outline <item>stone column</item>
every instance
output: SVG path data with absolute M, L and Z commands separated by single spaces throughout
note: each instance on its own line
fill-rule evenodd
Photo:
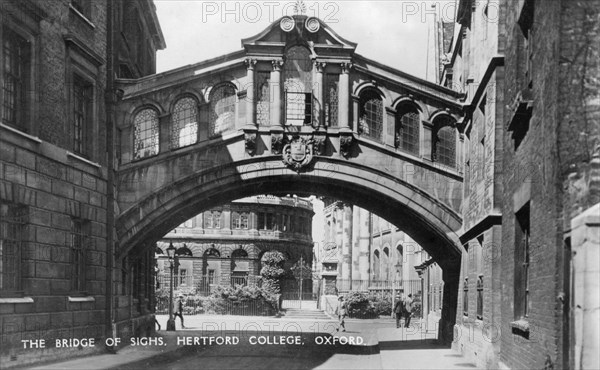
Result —
M 247 67 L 247 76 L 246 101 L 246 124 L 252 126 L 256 125 L 255 114 L 255 88 L 254 90 L 255 82 L 255 77 L 254 73 L 255 71 L 256 59 L 246 59 L 245 63 Z
M 360 252 L 359 236 L 360 222 L 360 208 L 356 207 L 352 207 L 352 254 L 353 258 L 352 269 L 352 275 L 353 279 L 358 280 L 363 279 L 360 272 L 360 258 L 359 260 Z
M 385 107 L 386 115 L 384 120 L 383 135 L 383 143 L 391 147 L 395 147 L 395 128 L 396 110 L 391 107 Z
M 340 128 L 345 129 L 350 128 L 349 116 L 350 106 L 350 99 L 349 72 L 351 67 L 351 63 L 341 63 L 341 73 L 339 77 L 339 105 L 338 109 L 339 115 L 339 124 Z
M 222 231 L 229 233 L 231 233 L 231 210 L 228 206 L 223 209 L 223 218 Z
M 271 92 L 271 126 L 281 126 L 285 123 L 282 122 L 281 115 L 282 106 L 281 105 L 281 96 L 282 92 L 281 83 L 282 85 L 281 76 L 281 68 L 283 64 L 283 60 L 273 60 L 272 63 L 273 69 L 270 76 L 272 89 Z
M 432 156 L 433 134 L 433 125 L 430 121 L 422 120 L 422 126 L 421 124 L 422 130 L 421 137 L 420 154 L 422 158 L 427 160 L 432 161 Z
M 352 129 L 358 132 L 359 130 L 359 121 L 358 123 L 359 117 L 359 107 L 360 97 L 356 95 L 352 95 L 352 99 L 353 119 Z
M 170 141 L 171 137 L 171 113 L 166 113 L 159 116 L 159 123 L 158 127 L 159 131 L 159 153 L 162 153 L 171 150 L 171 145 Z
M 323 82 L 324 84 L 323 72 L 327 63 L 315 61 L 316 80 L 312 88 L 314 97 L 313 102 L 314 105 L 312 110 L 314 115 L 313 120 L 313 127 L 322 126 L 323 124 L 323 105 L 324 107 L 323 94 L 324 89 Z
M 350 205 L 344 204 L 343 209 L 343 214 L 342 227 L 343 231 L 342 242 L 342 273 L 341 278 L 351 280 L 352 278 L 352 228 L 353 224 L 352 213 L 352 206 Z M 351 287 L 351 281 L 350 283 L 350 289 Z
M 461 133 L 458 133 L 457 147 L 457 151 L 456 168 L 457 169 L 459 173 L 463 173 L 465 160 L 464 156 L 465 150 L 464 151 L 465 140 L 464 142 L 465 135 Z M 484 174 L 484 178 L 486 178 L 486 174 Z
M 334 210 L 335 218 L 335 244 L 337 245 L 338 255 L 338 276 L 341 278 L 343 274 L 343 270 L 347 268 L 346 267 L 343 262 L 343 253 L 342 249 L 343 241 L 343 207 L 339 202 Z
M 442 314 L 439 323 L 438 340 L 444 344 L 450 344 L 453 339 L 454 324 L 456 323 L 456 318 L 460 271 L 460 261 L 452 261 L 448 260 L 442 268 L 442 276 L 444 283 L 442 302 Z
M 369 213 L 366 209 L 359 208 L 360 215 L 359 217 L 360 221 L 358 233 L 359 251 L 360 249 L 359 260 L 359 265 L 361 280 L 369 280 L 370 278 L 369 274 L 371 273 L 370 264 L 370 256 L 371 252 L 370 239 L 370 218 Z

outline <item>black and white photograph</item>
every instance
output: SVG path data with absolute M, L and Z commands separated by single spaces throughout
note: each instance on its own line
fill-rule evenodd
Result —
M 591 0 L 0 0 L 0 369 L 224 369 L 491 369 L 600 370 L 600 1 Z

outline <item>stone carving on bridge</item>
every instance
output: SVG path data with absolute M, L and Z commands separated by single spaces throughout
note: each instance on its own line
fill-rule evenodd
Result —
M 352 133 L 344 134 L 346 133 L 341 133 L 340 136 L 340 153 L 346 158 L 348 158 L 350 154 L 352 145 L 354 140 Z
M 314 131 L 312 139 L 314 144 L 313 145 L 313 149 L 314 155 L 324 155 L 325 151 L 326 135 L 324 131 Z
M 248 154 L 252 156 L 255 154 L 256 150 L 257 131 L 255 130 L 244 130 L 244 135 L 245 149 Z
M 294 171 L 298 172 L 310 164 L 313 158 L 313 149 L 314 141 L 311 139 L 306 139 L 302 137 L 296 137 L 283 147 L 283 162 Z
M 283 132 L 277 132 L 273 131 L 271 134 L 271 150 L 272 154 L 278 155 L 282 153 L 283 148 L 284 144 L 284 137 Z

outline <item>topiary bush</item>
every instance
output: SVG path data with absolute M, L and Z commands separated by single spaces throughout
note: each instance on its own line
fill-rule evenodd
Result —
M 284 276 L 285 272 L 283 268 L 283 264 L 285 260 L 285 256 L 281 252 L 273 250 L 274 251 L 268 251 L 264 253 L 261 259 L 263 266 L 260 272 L 263 279 L 262 288 L 266 291 L 273 294 L 279 294 L 281 290 L 280 285 L 280 279 Z

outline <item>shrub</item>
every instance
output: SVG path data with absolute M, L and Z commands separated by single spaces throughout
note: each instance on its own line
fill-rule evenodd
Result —
M 383 315 L 390 316 L 392 313 L 392 296 L 389 292 L 384 294 L 374 295 L 369 296 L 369 299 L 373 305 L 377 315 Z
M 240 286 L 233 287 L 216 287 L 210 297 L 206 297 L 203 304 L 206 313 L 223 314 L 250 315 L 273 315 L 276 310 L 277 299 L 276 296 L 261 288 L 256 287 Z
M 353 318 L 376 318 L 377 314 L 374 306 L 370 300 L 366 293 L 358 292 L 351 292 L 346 294 L 345 298 L 347 305 L 348 317 Z

